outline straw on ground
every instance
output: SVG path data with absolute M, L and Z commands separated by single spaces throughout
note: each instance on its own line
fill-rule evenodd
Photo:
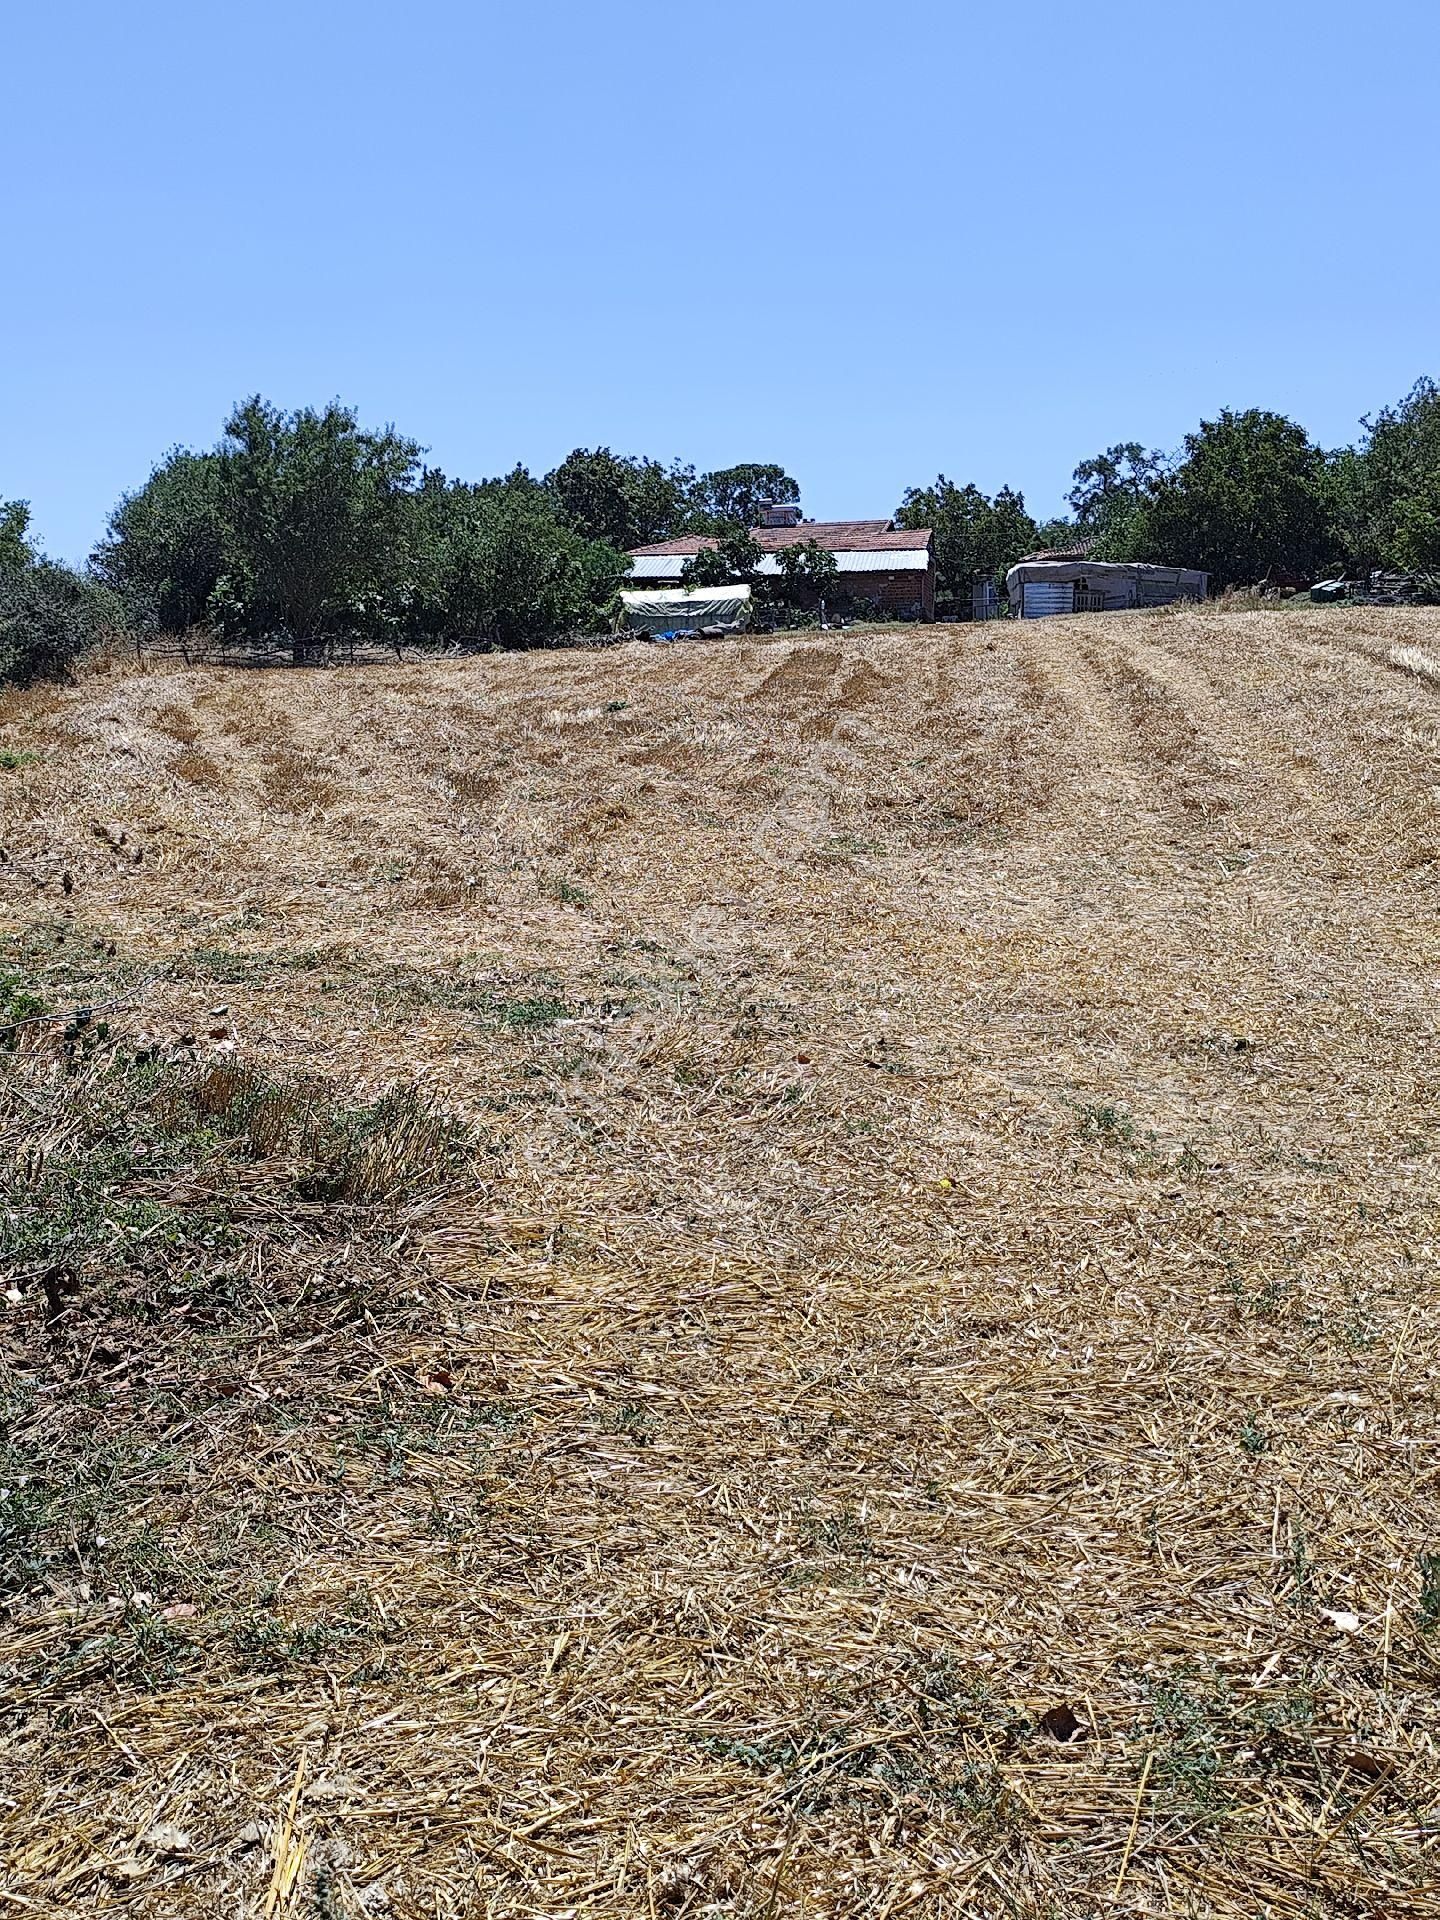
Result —
M 1440 1583 L 1436 1270 L 1437 692 L 1392 659 L 1440 653 L 1434 613 L 1324 610 L 1173 614 L 496 658 L 343 672 L 117 671 L 0 708 L 1 1025 L 18 1023 L 0 1060 L 6 1286 L 4 1897 L 21 1913 L 457 1917 L 464 1915 L 1432 1914 Z

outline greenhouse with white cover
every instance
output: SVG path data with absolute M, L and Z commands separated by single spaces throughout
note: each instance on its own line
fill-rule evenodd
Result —
M 747 625 L 751 608 L 751 588 L 743 583 L 705 588 L 660 589 L 622 591 L 620 597 L 628 630 L 656 636 L 709 631 L 734 632 Z

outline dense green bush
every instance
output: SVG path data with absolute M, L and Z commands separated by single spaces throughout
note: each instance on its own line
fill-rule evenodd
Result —
M 158 466 L 142 489 L 123 497 L 111 517 L 108 532 L 91 557 L 91 571 L 122 598 L 130 625 L 141 631 L 183 632 L 210 619 L 216 586 L 226 567 L 226 528 L 222 515 L 227 462 L 221 453 L 191 454 L 177 449 Z
M 546 644 L 566 635 L 608 628 L 613 623 L 615 596 L 628 562 L 613 547 L 580 536 L 560 518 L 551 494 L 520 468 L 505 479 L 468 486 L 429 469 L 405 504 L 403 531 L 405 554 L 404 585 L 395 602 L 395 620 L 404 638 L 418 644 L 479 643 L 520 647 Z
M 0 569 L 0 681 L 22 684 L 41 678 L 61 678 L 93 643 L 99 631 L 99 614 L 94 595 L 82 578 L 64 568 L 42 560 L 23 570 Z
M 24 684 L 37 679 L 64 677 L 78 658 L 93 644 L 106 625 L 118 624 L 119 610 L 97 583 L 35 553 L 28 539 L 29 512 L 25 502 L 0 503 L 0 682 Z
M 458 577 L 464 583 L 470 618 L 453 618 L 449 631 L 454 637 L 483 639 L 502 646 L 531 646 L 610 624 L 614 598 L 627 562 L 604 542 L 584 539 L 562 523 L 549 508 L 538 503 L 503 497 L 484 499 L 449 540 L 439 579 L 442 597 L 453 602 L 458 616 L 461 601 L 452 584 Z

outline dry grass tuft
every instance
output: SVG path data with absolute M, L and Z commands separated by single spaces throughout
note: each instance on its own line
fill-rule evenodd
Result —
M 1435 753 L 1440 614 L 1298 605 L 1064 621 L 296 672 L 122 671 L 0 714 L 7 752 L 39 755 L 0 780 L 0 1022 L 57 1010 L 0 1052 L 0 1251 L 6 1260 L 0 1499 L 8 1723 L 0 1903 L 47 1916 L 765 1916 L 1432 1915 L 1440 1530 L 1437 1483 Z
M 1440 685 L 1440 659 L 1416 646 L 1391 647 L 1387 656 L 1390 665 L 1413 674 L 1434 684 Z

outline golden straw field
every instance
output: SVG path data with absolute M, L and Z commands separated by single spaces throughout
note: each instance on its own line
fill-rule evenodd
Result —
M 945 1915 L 1440 1916 L 1440 1304 L 1436 1210 L 1440 1112 L 1440 612 L 1166 610 L 1159 614 L 500 656 L 307 672 L 127 663 L 0 701 L 0 1126 L 4 1187 L 0 1915 L 430 1920 L 621 1915 L 639 1920 L 918 1920 Z

